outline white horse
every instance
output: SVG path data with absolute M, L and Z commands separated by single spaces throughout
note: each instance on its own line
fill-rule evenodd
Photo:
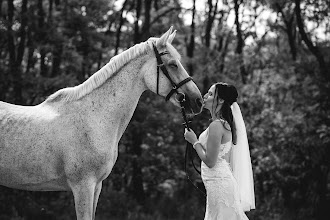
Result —
M 171 44 L 176 32 L 171 28 L 159 38 L 151 38 L 147 41 L 136 45 L 116 56 L 103 67 L 83 83 L 75 87 L 62 89 L 53 94 L 40 104 L 35 106 L 21 106 L 0 102 L 0 184 L 12 188 L 35 191 L 73 191 L 77 220 L 88 220 L 95 219 L 95 212 L 103 180 L 110 174 L 118 155 L 118 143 L 130 120 L 136 107 L 141 94 L 148 89 L 165 97 L 171 90 L 171 94 L 167 98 L 174 104 L 179 106 L 174 93 L 184 94 L 186 98 L 185 106 L 187 111 L 194 113 L 200 112 L 202 98 L 199 90 L 194 82 L 190 81 L 189 76 L 180 62 L 180 55 Z

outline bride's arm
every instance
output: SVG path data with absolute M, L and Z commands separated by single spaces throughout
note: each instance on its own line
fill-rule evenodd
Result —
M 194 150 L 195 148 L 195 147 L 197 144 L 201 144 L 200 145 L 202 148 L 205 154 L 206 149 L 204 145 L 202 144 L 200 143 L 202 142 L 196 141 L 194 145 L 193 146 Z
M 206 152 L 204 146 L 198 142 L 194 145 L 194 147 L 198 155 L 203 162 L 210 168 L 212 168 L 216 163 L 218 155 L 220 150 L 220 146 L 223 132 L 223 126 L 221 122 L 215 121 L 210 124 L 209 129 L 209 133 L 207 143 Z

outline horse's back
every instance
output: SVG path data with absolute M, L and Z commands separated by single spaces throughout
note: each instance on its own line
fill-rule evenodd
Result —
M 55 179 L 57 183 L 62 178 L 64 174 L 61 170 L 62 163 L 60 146 L 56 146 L 56 131 L 61 128 L 55 129 L 57 113 L 51 107 L 42 105 L 32 106 L 23 106 L 15 105 L 3 102 L 0 102 L 0 176 L 1 174 L 0 184 L 10 187 L 24 189 L 38 190 L 41 184 L 44 190 L 53 189 L 63 189 L 54 183 Z
M 1 131 L 0 135 L 1 137 L 14 134 L 16 135 L 20 134 L 23 135 L 33 131 L 42 130 L 52 123 L 47 123 L 55 119 L 57 113 L 50 108 L 46 108 L 40 105 L 34 106 L 23 106 L 11 104 L 3 102 L 0 102 L 0 131 Z
M 33 106 L 26 106 L 11 104 L 6 102 L 0 101 L 0 113 L 1 115 L 5 113 L 6 112 L 13 111 L 26 110 L 32 107 L 35 107 Z

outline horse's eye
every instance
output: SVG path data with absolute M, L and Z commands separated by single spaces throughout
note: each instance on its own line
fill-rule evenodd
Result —
M 177 64 L 173 63 L 169 63 L 169 66 L 172 68 L 178 68 Z

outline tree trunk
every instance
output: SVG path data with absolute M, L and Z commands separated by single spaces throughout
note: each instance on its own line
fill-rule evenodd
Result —
M 157 12 L 159 10 L 158 1 L 156 0 L 154 2 L 154 8 Z
M 144 23 L 142 29 L 142 36 L 141 40 L 143 41 L 147 40 L 150 36 L 150 29 L 151 25 L 150 24 L 151 20 L 150 13 L 151 8 L 152 0 L 145 0 L 144 7 L 144 16 L 145 18 Z
M 239 66 L 242 82 L 244 84 L 246 84 L 246 80 L 247 74 L 244 63 L 244 57 L 243 52 L 244 42 L 241 29 L 240 27 L 239 16 L 239 9 L 240 3 L 239 5 L 238 0 L 234 0 L 235 5 L 234 10 L 235 8 L 235 21 L 237 36 L 237 40 L 236 53 L 238 56 L 238 60 Z
M 203 88 L 202 92 L 203 90 L 202 94 L 206 94 L 207 93 L 211 83 L 209 78 L 208 75 L 206 75 L 203 80 Z
M 219 30 L 218 37 L 218 45 L 216 49 L 220 54 L 220 58 L 219 63 L 220 74 L 222 73 L 225 67 L 225 59 L 227 52 L 229 41 L 230 32 L 226 33 L 227 32 L 225 28 L 223 27 L 227 27 L 227 23 L 223 25 L 224 21 L 227 21 L 228 14 L 225 18 L 225 13 L 224 11 L 220 11 L 221 17 L 220 15 L 219 21 L 218 32 Z
M 286 31 L 288 38 L 290 49 L 291 55 L 293 60 L 296 61 L 297 55 L 296 42 L 295 44 L 296 32 L 295 25 L 293 24 L 293 20 L 290 19 L 290 20 L 287 26 Z
M 279 5 L 281 4 L 276 3 L 276 7 L 277 7 L 279 13 L 282 15 L 283 21 L 285 25 L 285 31 L 288 37 L 289 47 L 290 45 L 290 52 L 293 60 L 295 61 L 297 57 L 297 52 L 295 39 L 296 35 L 296 30 L 294 22 L 294 16 L 292 15 L 290 19 L 288 19 L 286 18 L 281 6 Z
M 61 42 L 56 42 L 53 48 L 53 57 L 52 68 L 51 77 L 55 77 L 55 76 L 59 75 L 61 62 L 62 60 L 62 56 L 63 48 Z
M 105 44 L 106 43 L 102 42 L 100 51 L 99 52 L 97 63 L 97 70 L 101 69 L 102 67 L 102 63 L 103 53 L 102 48 L 106 47 L 105 46 Z
M 37 3 L 38 9 L 38 25 L 41 30 L 44 26 L 44 18 L 45 14 L 44 12 L 42 0 L 38 0 L 38 5 Z
M 319 64 L 320 71 L 323 76 L 324 77 L 328 80 L 326 81 L 330 81 L 330 77 L 329 73 L 330 71 L 327 70 L 326 64 L 324 58 L 324 57 L 317 46 L 314 46 L 312 41 L 311 41 L 307 35 L 307 34 L 304 29 L 304 24 L 301 16 L 300 1 L 301 0 L 295 0 L 295 11 L 297 22 L 298 29 L 302 39 L 308 48 L 311 52 L 316 58 Z
M 38 0 L 37 6 L 38 8 L 38 30 L 36 35 L 36 39 L 39 43 L 40 46 L 41 44 L 40 53 L 40 75 L 46 77 L 47 75 L 47 67 L 45 62 L 46 54 L 47 53 L 46 48 L 43 47 L 45 36 L 46 33 L 44 29 L 45 14 L 44 12 L 42 0 Z
M 2 4 L 3 0 L 0 0 L 0 17 L 2 17 Z
M 46 58 L 46 52 L 45 48 L 42 47 L 40 50 L 40 75 L 46 77 L 47 77 L 48 70 L 47 66 L 45 62 Z
M 86 43 L 86 46 L 82 47 L 84 48 L 82 52 L 83 59 L 82 62 L 81 70 L 80 74 L 78 71 L 78 75 L 77 78 L 80 83 L 84 82 L 86 79 L 87 72 L 88 68 L 88 47 Z
M 22 94 L 21 87 L 21 79 L 20 66 L 17 65 L 17 62 L 16 57 L 17 57 L 14 40 L 14 35 L 12 27 L 13 23 L 14 12 L 15 8 L 14 7 L 13 0 L 9 0 L 7 1 L 8 5 L 8 16 L 7 35 L 8 43 L 9 59 L 10 79 L 11 85 L 13 88 L 14 96 L 14 100 L 12 101 L 16 104 L 23 104 Z
M 35 63 L 33 59 L 34 50 L 35 50 L 33 43 L 32 34 L 32 32 L 30 28 L 28 29 L 27 38 L 28 38 L 27 41 L 28 53 L 27 62 L 27 66 L 25 72 L 27 74 L 29 73 L 31 68 L 34 67 L 34 63 Z
M 119 23 L 117 27 L 116 34 L 116 40 L 115 51 L 115 55 L 119 54 L 118 53 L 118 52 L 120 45 L 121 28 L 124 22 L 123 12 L 124 12 L 126 5 L 128 1 L 126 0 L 125 0 L 122 7 L 120 15 L 120 19 Z
M 49 23 L 52 23 L 52 18 L 53 4 L 53 0 L 49 0 L 48 16 Z
M 136 0 L 136 18 L 134 26 L 134 44 L 140 43 L 140 36 L 139 23 L 141 12 L 141 7 L 142 1 L 140 0 Z
M 190 27 L 191 30 L 189 42 L 186 48 L 187 48 L 187 56 L 189 57 L 189 61 L 187 66 L 188 68 L 188 72 L 192 77 L 193 75 L 194 66 L 193 63 L 192 58 L 194 57 L 195 41 L 195 15 L 196 11 L 195 6 L 196 0 L 193 0 L 192 18 L 191 26 Z
M 9 64 L 11 69 L 14 68 L 15 64 L 16 56 L 16 52 L 14 43 L 14 39 L 12 27 L 13 21 L 14 9 L 13 0 L 7 0 L 8 6 L 8 19 L 7 34 L 8 42 L 9 60 Z
M 220 37 L 222 38 L 221 45 L 222 45 L 220 59 L 220 72 L 221 74 L 224 70 L 225 66 L 225 58 L 226 56 L 229 43 L 229 39 L 230 35 L 229 33 L 228 35 L 224 37 Z
M 208 4 L 209 8 L 207 21 L 205 33 L 205 45 L 206 47 L 210 47 L 211 33 L 212 28 L 215 17 L 217 14 L 217 10 L 218 0 L 217 0 L 215 5 L 213 6 L 212 0 L 208 0 Z
M 20 40 L 17 51 L 16 64 L 18 66 L 20 66 L 22 62 L 24 56 L 26 37 L 26 30 L 28 18 L 27 15 L 27 4 L 28 0 L 24 0 L 22 1 L 21 18 L 21 25 L 19 35 Z

